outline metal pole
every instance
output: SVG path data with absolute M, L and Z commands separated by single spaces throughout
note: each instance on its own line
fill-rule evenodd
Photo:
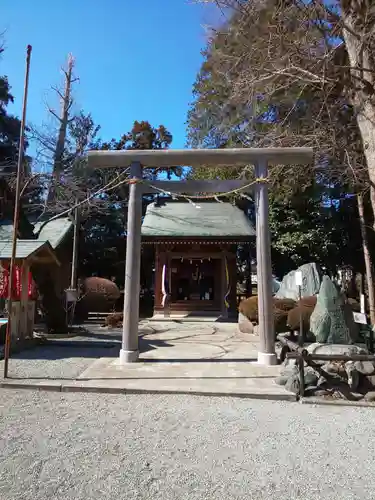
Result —
M 77 278 L 78 256 L 79 233 L 80 225 L 80 211 L 77 205 L 74 211 L 74 227 L 73 242 L 72 259 L 71 280 L 70 287 L 73 291 L 77 289 Z M 75 202 L 76 206 L 78 203 L 78 199 L 76 199 Z
M 272 294 L 272 279 L 271 256 L 269 222 L 269 212 L 268 189 L 267 179 L 268 171 L 267 161 L 259 160 L 255 167 L 256 175 L 258 180 L 256 192 L 256 240 L 258 295 L 259 336 L 260 342 L 260 346 L 258 354 L 258 363 L 265 365 L 273 365 L 277 363 L 277 358 L 275 352 L 274 318 Z
M 303 346 L 304 345 L 304 341 L 303 322 L 302 308 L 300 305 L 299 310 L 299 327 L 300 325 L 299 332 L 299 336 L 298 340 L 299 346 Z M 299 302 L 301 301 L 302 295 L 301 285 L 298 285 L 298 292 Z
M 69 326 L 73 324 L 74 321 L 76 305 L 78 300 L 77 279 L 78 265 L 79 235 L 80 225 L 80 209 L 78 205 L 79 201 L 77 197 L 75 200 L 74 219 L 73 245 L 72 252 L 71 278 L 69 290 L 66 290 L 66 313 L 67 323 Z
M 139 307 L 140 285 L 141 240 L 142 210 L 142 186 L 136 181 L 142 178 L 142 166 L 138 163 L 131 164 L 131 176 L 134 181 L 130 186 L 127 225 L 127 238 L 125 280 L 124 308 L 123 323 L 122 348 L 120 352 L 120 364 L 123 364 L 137 361 L 139 356 L 138 340 Z
M 19 212 L 21 188 L 21 179 L 24 153 L 25 131 L 26 115 L 28 91 L 30 62 L 32 49 L 31 45 L 27 45 L 26 65 L 26 69 L 24 85 L 24 90 L 22 114 L 20 129 L 20 134 L 17 169 L 15 203 L 14 212 L 11 259 L 9 273 L 9 282 L 7 308 L 8 318 L 6 333 L 4 359 L 4 378 L 8 378 L 8 368 L 10 352 L 11 336 L 12 297 L 14 276 L 14 272 L 16 257 L 17 241 L 19 218 Z

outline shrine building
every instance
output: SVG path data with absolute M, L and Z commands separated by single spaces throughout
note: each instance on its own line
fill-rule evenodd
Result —
M 154 309 L 154 316 L 162 315 L 180 317 L 206 314 L 212 316 L 228 317 L 237 313 L 236 297 L 237 277 L 236 255 L 238 245 L 254 243 L 256 231 L 243 211 L 230 203 L 200 201 L 195 203 L 160 199 L 155 203 L 148 205 L 142 226 L 142 244 L 155 246 Z

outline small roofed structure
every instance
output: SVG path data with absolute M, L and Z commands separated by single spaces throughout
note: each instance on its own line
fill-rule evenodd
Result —
M 155 273 L 154 288 L 155 294 L 154 315 L 175 316 L 186 316 L 205 313 L 215 316 L 219 315 L 225 317 L 236 313 L 236 295 L 237 277 L 236 254 L 238 245 L 252 243 L 255 237 L 255 230 L 244 212 L 230 203 L 208 202 L 204 201 L 195 203 L 160 199 L 159 201 L 148 205 L 142 226 L 142 243 L 155 245 Z
M 32 338 L 34 325 L 36 292 L 30 269 L 34 265 L 42 265 L 51 263 L 60 264 L 49 242 L 40 240 L 25 240 L 17 239 L 16 256 L 16 265 L 14 269 L 14 287 L 12 293 L 11 330 L 11 339 L 12 343 L 21 341 L 27 338 Z M 7 299 L 9 291 L 9 271 L 12 252 L 12 242 L 9 240 L 0 240 L 0 298 Z
M 55 219 L 43 221 L 38 221 L 30 226 L 33 227 L 33 237 L 28 240 L 17 239 L 17 244 L 26 248 L 25 245 L 31 246 L 47 242 L 54 255 L 59 263 L 59 266 L 54 266 L 49 269 L 53 281 L 56 294 L 63 298 L 65 293 L 65 289 L 69 287 L 71 272 L 72 241 L 73 223 L 71 217 L 60 217 Z M 0 244 L 7 242 L 11 245 L 13 229 L 13 221 L 4 220 L 0 222 Z
M 47 240 L 50 244 L 55 254 L 61 265 L 53 267 L 53 278 L 55 285 L 56 294 L 61 298 L 65 297 L 65 290 L 70 287 L 72 260 L 73 234 L 73 220 L 69 217 L 61 217 L 43 222 L 37 222 L 34 226 L 34 232 L 37 236 L 38 240 Z

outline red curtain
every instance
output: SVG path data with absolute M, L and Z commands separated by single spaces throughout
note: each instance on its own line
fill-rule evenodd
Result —
M 13 287 L 12 300 L 20 300 L 22 287 L 22 268 L 19 266 L 15 266 L 13 270 L 14 274 L 13 277 Z M 0 270 L 0 298 L 8 298 L 9 288 L 9 265 L 4 265 Z M 29 272 L 28 285 L 28 298 L 35 299 L 36 295 L 36 287 L 31 272 Z

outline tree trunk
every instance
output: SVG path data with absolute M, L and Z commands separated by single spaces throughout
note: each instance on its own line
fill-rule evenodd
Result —
M 55 289 L 54 270 L 55 264 L 44 264 L 42 265 L 35 265 L 31 267 L 32 275 L 37 287 L 42 300 L 41 306 L 43 311 L 48 332 L 53 333 L 67 333 L 67 322 L 66 311 L 64 305 L 63 297 L 60 299 L 57 294 Z
M 366 102 L 363 106 L 364 112 L 358 113 L 357 116 L 357 121 L 360 131 L 364 147 L 364 155 L 365 155 L 370 183 L 370 198 L 372 210 L 375 216 L 375 107 L 371 102 Z M 373 228 L 375 231 L 375 218 L 374 216 L 373 224 Z
M 351 69 L 351 94 L 350 99 L 356 113 L 356 117 L 363 145 L 364 153 L 366 160 L 370 183 L 370 199 L 373 212 L 375 215 L 375 102 L 373 98 L 374 80 L 374 68 L 371 62 L 370 49 L 367 42 L 368 34 L 364 28 L 357 23 L 353 13 L 342 10 L 342 19 L 344 24 L 343 35 Z M 372 226 L 375 230 L 375 218 Z
M 374 288 L 373 269 L 369 249 L 367 232 L 365 220 L 363 198 L 362 194 L 358 194 L 357 197 L 359 217 L 364 257 L 365 266 L 367 283 L 368 287 L 368 296 L 370 315 L 370 320 L 372 325 L 375 325 L 375 303 Z
M 61 113 L 59 118 L 53 111 L 53 113 L 59 121 L 59 129 L 53 161 L 53 169 L 52 171 L 53 183 L 48 193 L 48 203 L 55 201 L 56 195 L 56 187 L 60 180 L 61 174 L 63 170 L 63 161 L 66 141 L 68 122 L 69 124 L 69 112 L 72 105 L 71 92 L 72 84 L 74 80 L 73 75 L 74 59 L 70 54 L 68 61 L 68 65 L 67 70 L 64 70 L 65 82 L 64 94 L 60 94 L 61 98 Z

